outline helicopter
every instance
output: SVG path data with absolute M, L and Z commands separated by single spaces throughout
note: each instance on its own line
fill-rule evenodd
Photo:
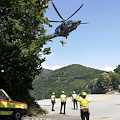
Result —
M 89 24 L 87 23 L 81 23 L 81 20 L 74 21 L 72 20 L 68 20 L 74 15 L 82 8 L 83 4 L 69 17 L 65 20 L 65 18 L 64 20 L 62 16 L 61 16 L 53 2 L 51 2 L 55 10 L 59 16 L 62 20 L 60 21 L 54 21 L 50 20 L 50 22 L 61 22 L 61 24 L 56 28 L 54 33 L 52 34 L 52 38 L 58 37 L 62 36 L 60 37 L 66 37 L 66 40 L 69 35 L 69 33 L 76 29 L 80 24 Z

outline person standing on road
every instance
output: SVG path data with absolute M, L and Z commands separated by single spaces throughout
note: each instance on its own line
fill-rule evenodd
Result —
M 74 107 L 74 111 L 75 109 L 75 103 L 76 105 L 76 111 L 78 109 L 77 100 L 76 101 L 77 95 L 75 91 L 73 91 L 72 98 L 73 103 Z
M 56 102 L 55 97 L 55 93 L 53 91 L 51 98 L 52 107 L 52 111 L 56 111 L 54 109 L 54 105 Z
M 85 92 L 84 91 L 81 95 L 82 99 L 81 100 L 78 96 L 76 100 L 80 102 L 80 106 L 81 116 L 81 120 L 85 120 L 86 117 L 86 120 L 89 120 L 89 106 L 90 100 L 88 99 L 86 99 L 87 93 Z
M 64 91 L 62 91 L 62 94 L 60 96 L 61 106 L 60 110 L 60 114 L 62 114 L 62 107 L 64 106 L 64 113 L 63 114 L 65 114 L 66 105 L 67 97 L 68 96 L 66 96 Z

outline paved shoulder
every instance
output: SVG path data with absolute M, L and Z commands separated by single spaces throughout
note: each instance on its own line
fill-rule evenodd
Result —
M 80 117 L 79 116 L 75 116 L 65 115 L 57 114 L 53 114 L 55 115 L 45 115 L 40 118 L 48 118 L 50 120 L 80 120 Z

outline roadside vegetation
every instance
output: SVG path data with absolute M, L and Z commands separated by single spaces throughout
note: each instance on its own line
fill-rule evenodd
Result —
M 29 93 L 30 90 L 32 90 L 32 83 L 35 78 L 35 76 L 39 74 L 41 72 L 42 66 L 41 68 L 41 63 L 45 61 L 45 58 L 42 56 L 50 54 L 50 48 L 43 48 L 43 45 L 47 44 L 48 41 L 49 43 L 50 36 L 46 34 L 46 30 L 44 27 L 45 24 L 51 27 L 50 23 L 49 25 L 49 20 L 44 15 L 49 6 L 48 5 L 49 0 L 0 0 L 0 88 L 5 90 L 9 95 L 12 98 L 17 101 L 26 102 L 29 106 L 30 110 L 32 108 L 31 106 L 35 105 L 34 100 L 35 100 Z

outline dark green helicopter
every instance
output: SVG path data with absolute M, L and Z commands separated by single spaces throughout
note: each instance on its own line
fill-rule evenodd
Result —
M 76 21 L 68 20 L 74 15 L 82 8 L 83 4 L 68 18 L 65 20 L 63 18 L 58 11 L 53 2 L 52 3 L 52 4 L 55 10 L 59 16 L 62 20 L 63 21 L 51 21 L 50 19 L 50 22 L 61 22 L 61 24 L 56 28 L 54 33 L 52 34 L 52 38 L 57 37 L 61 37 L 59 36 L 64 37 L 66 37 L 66 40 L 68 35 L 69 37 L 69 33 L 76 29 L 80 24 L 89 24 L 87 23 L 81 23 L 81 20 Z

